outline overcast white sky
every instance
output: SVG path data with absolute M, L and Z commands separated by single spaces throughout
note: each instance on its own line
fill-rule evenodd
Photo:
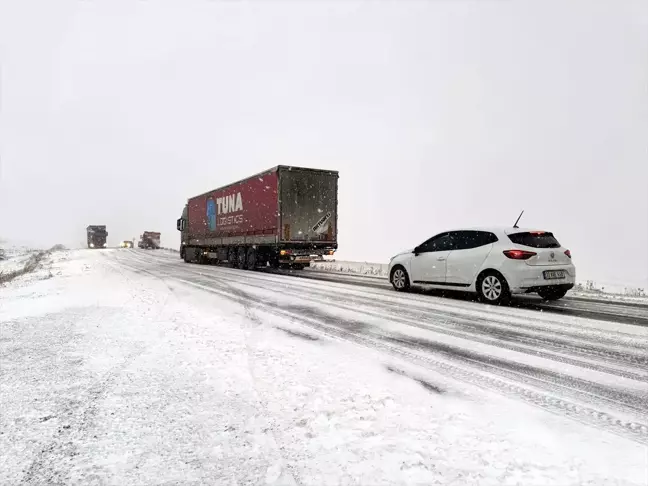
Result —
M 340 170 L 340 258 L 381 262 L 447 227 L 512 224 L 521 209 L 526 209 L 523 224 L 552 230 L 573 253 L 581 278 L 648 286 L 648 1 L 574 1 L 327 1 L 56 1 L 0 0 L 1 120 L 0 236 L 45 245 L 59 242 L 73 246 L 84 242 L 87 224 L 107 224 L 112 244 L 150 230 L 162 231 L 165 246 L 179 245 L 175 223 L 187 198 L 280 163 Z

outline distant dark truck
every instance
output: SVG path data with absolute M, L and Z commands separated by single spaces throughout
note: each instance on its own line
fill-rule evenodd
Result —
M 107 247 L 107 239 L 108 233 L 105 225 L 91 225 L 87 227 L 87 242 L 88 248 L 94 249 Z
M 302 268 L 309 266 L 312 259 L 333 254 L 337 246 L 338 171 L 279 166 L 235 183 L 190 198 L 177 222 L 177 228 L 181 233 L 181 243 L 180 256 L 187 262 L 227 262 L 242 269 L 251 269 L 264 266 Z
M 138 243 L 138 247 L 144 249 L 160 249 L 160 243 L 161 233 L 155 232 L 146 231 L 141 235 L 141 239 Z

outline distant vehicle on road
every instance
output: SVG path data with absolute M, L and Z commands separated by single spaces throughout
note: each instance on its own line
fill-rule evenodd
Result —
M 537 293 L 545 300 L 556 300 L 562 298 L 574 286 L 576 274 L 570 251 L 562 246 L 551 232 L 512 227 L 508 228 L 478 228 L 447 231 L 436 235 L 414 248 L 393 257 L 389 265 L 389 279 L 397 291 L 407 291 L 412 284 L 441 289 L 449 289 L 477 293 L 483 302 L 495 304 L 506 303 L 512 294 Z
M 202 194 L 189 199 L 177 224 L 177 228 L 181 233 L 181 243 L 180 256 L 187 262 L 226 262 L 242 269 L 253 269 L 260 266 L 287 267 L 299 269 L 309 266 L 312 258 L 324 255 L 332 255 L 337 248 L 338 171 L 279 166 L 245 179 Z
M 105 225 L 91 225 L 87 227 L 87 242 L 88 248 L 94 249 L 107 247 L 107 239 L 108 233 Z
M 120 247 L 125 248 L 133 248 L 134 244 L 133 245 L 133 241 L 126 240 L 121 242 Z
M 138 247 L 144 249 L 160 249 L 160 243 L 161 233 L 157 232 L 145 231 L 141 236 L 138 243 Z

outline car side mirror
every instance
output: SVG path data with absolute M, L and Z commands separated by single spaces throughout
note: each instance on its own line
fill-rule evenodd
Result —
M 413 252 L 415 256 L 419 256 L 418 255 L 420 252 L 420 246 L 419 248 L 418 246 L 414 248 Z
M 184 231 L 185 227 L 185 220 L 182 218 L 181 218 L 177 220 L 177 230 L 180 231 Z

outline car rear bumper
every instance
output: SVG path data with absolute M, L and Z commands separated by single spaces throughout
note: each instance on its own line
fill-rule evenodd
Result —
M 558 291 L 559 290 L 563 291 L 567 291 L 574 287 L 574 284 L 572 283 L 567 284 L 563 283 L 564 284 L 544 285 L 545 286 L 530 287 L 525 290 L 524 289 L 524 293 L 535 293 L 541 290 L 545 290 L 549 289 Z
M 505 276 L 509 285 L 511 292 L 515 294 L 535 292 L 542 288 L 552 288 L 569 290 L 575 285 L 576 271 L 572 264 L 567 266 L 539 266 L 518 268 L 517 271 Z M 548 270 L 561 270 L 565 272 L 565 278 L 559 279 L 545 279 L 543 273 Z

